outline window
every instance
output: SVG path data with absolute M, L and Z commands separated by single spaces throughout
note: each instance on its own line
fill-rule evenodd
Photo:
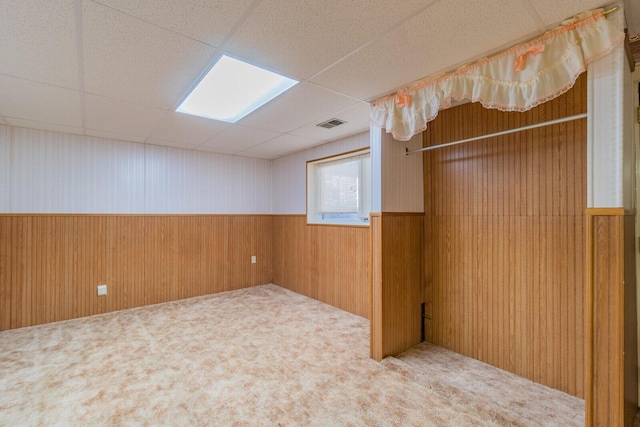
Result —
M 307 163 L 307 222 L 311 224 L 334 224 L 357 225 L 369 225 L 371 187 L 370 154 L 368 149 L 356 152 L 310 162 Z

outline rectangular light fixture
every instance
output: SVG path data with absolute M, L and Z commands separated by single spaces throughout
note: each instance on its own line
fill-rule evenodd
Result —
M 182 102 L 175 111 L 179 112 L 227 122 L 234 123 L 295 85 L 297 81 L 227 56 L 223 54 L 214 65 Z

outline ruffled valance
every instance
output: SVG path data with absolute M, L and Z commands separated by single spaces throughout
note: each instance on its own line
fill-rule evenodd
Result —
M 586 70 L 589 63 L 607 54 L 624 41 L 625 35 L 611 20 L 606 19 L 604 10 L 587 11 L 565 22 L 559 27 L 530 42 L 516 46 L 501 53 L 460 68 L 456 71 L 439 77 L 423 80 L 396 94 L 374 102 L 371 107 L 370 119 L 374 125 L 383 128 L 397 140 L 405 141 L 426 129 L 427 123 L 435 118 L 440 110 L 451 106 L 452 101 L 465 99 L 481 103 L 484 107 L 507 111 L 525 111 L 561 95 L 573 86 L 578 76 Z

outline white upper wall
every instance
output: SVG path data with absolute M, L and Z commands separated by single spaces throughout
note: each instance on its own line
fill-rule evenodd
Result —
M 208 153 L 197 151 L 146 145 L 146 172 L 145 213 L 168 213 L 223 214 L 270 214 L 272 194 L 271 187 L 271 164 L 269 160 Z
M 369 147 L 369 131 L 283 157 L 272 161 L 189 150 L 71 134 L 0 125 L 0 213 L 94 213 L 141 214 L 306 214 L 306 161 Z
M 636 208 L 635 197 L 635 154 L 632 133 L 634 125 L 633 104 L 634 91 L 631 85 L 631 76 L 628 67 L 623 46 L 618 46 L 609 54 L 591 64 L 588 71 L 588 135 L 587 208 L 621 208 L 632 209 Z M 620 29 L 624 27 L 623 14 L 615 13 L 607 19 L 616 19 Z
M 424 212 L 423 169 L 423 154 L 406 155 L 406 151 L 412 151 L 422 148 L 422 133 L 415 135 L 408 141 L 403 142 L 395 140 L 392 135 L 372 125 L 370 129 L 371 139 L 372 185 L 372 212 L 378 213 L 385 212 L 392 212 L 401 213 L 405 212 L 418 213 Z
M 306 161 L 314 160 L 369 147 L 369 131 L 355 135 L 273 160 L 273 214 L 306 214 Z
M 414 135 L 409 141 L 403 142 L 395 140 L 390 134 L 383 132 L 381 140 L 381 200 L 382 212 L 406 212 L 417 213 L 424 212 L 423 167 L 423 154 L 406 155 L 406 151 L 412 151 L 422 148 L 422 133 Z
M 162 214 L 270 214 L 272 209 L 272 166 L 269 160 L 256 159 L 157 146 L 92 137 L 0 125 L 0 213 L 110 213 L 133 214 L 153 213 Z
M 11 182 L 11 154 L 10 135 L 9 128 L 5 126 L 0 126 L 0 212 L 10 212 Z

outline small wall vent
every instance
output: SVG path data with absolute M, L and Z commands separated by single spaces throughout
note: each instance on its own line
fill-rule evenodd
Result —
M 328 129 L 334 128 L 335 127 L 346 123 L 348 122 L 338 119 L 334 118 L 327 121 L 317 124 L 316 126 Z

